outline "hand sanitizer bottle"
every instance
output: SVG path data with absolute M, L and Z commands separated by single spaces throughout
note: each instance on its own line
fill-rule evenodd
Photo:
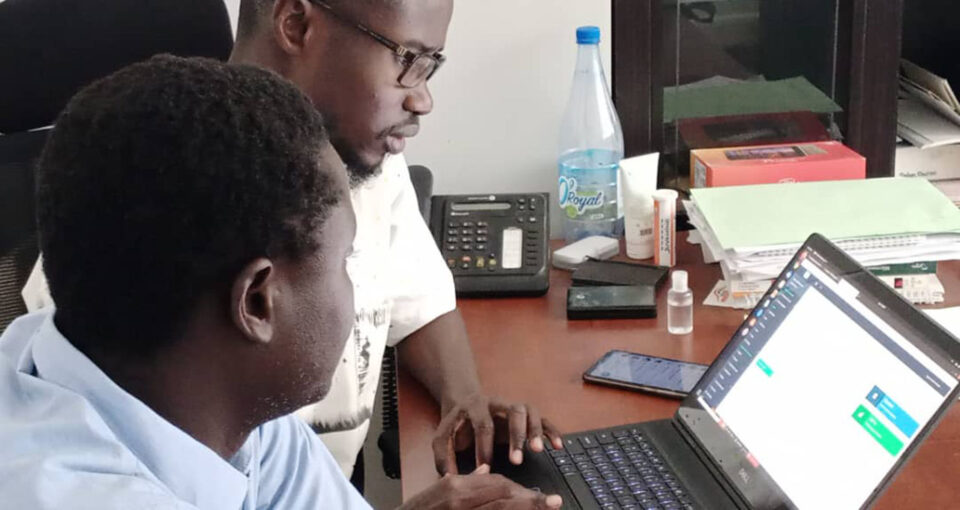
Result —
M 692 332 L 693 328 L 693 297 L 692 292 L 688 287 L 688 272 L 681 270 L 674 270 L 671 276 L 672 282 L 672 286 L 667 295 L 667 302 L 668 306 L 667 313 L 668 330 L 670 334 L 683 335 Z

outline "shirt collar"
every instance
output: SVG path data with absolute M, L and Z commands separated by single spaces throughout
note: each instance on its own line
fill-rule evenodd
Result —
M 56 328 L 51 311 L 33 336 L 32 351 L 37 373 L 41 378 L 76 392 L 88 400 L 123 445 L 129 449 L 164 485 L 180 499 L 201 509 L 240 508 L 247 495 L 249 483 L 246 475 L 206 446 L 163 418 L 142 402 L 119 387 L 88 358 L 71 344 Z M 252 433 L 233 461 L 246 472 L 252 459 L 249 451 L 257 434 Z

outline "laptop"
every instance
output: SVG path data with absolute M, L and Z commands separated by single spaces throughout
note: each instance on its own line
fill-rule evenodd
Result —
M 815 234 L 807 240 L 682 403 L 673 418 L 565 435 L 565 448 L 528 456 L 523 466 L 512 466 L 503 458 L 494 458 L 493 469 L 528 487 L 562 495 L 566 508 L 640 509 L 852 509 L 869 507 L 960 394 L 960 342 L 820 235 Z

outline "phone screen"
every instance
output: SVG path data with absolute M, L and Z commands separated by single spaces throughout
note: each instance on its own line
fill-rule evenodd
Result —
M 584 376 L 632 386 L 666 390 L 676 395 L 684 395 L 690 392 L 708 368 L 704 365 L 622 351 L 610 351 L 593 366 Z

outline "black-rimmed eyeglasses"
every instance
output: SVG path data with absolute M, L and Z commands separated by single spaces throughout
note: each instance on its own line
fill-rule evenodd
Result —
M 332 6 L 321 0 L 308 0 L 314 4 L 323 8 L 333 16 L 342 22 L 349 25 L 366 34 L 384 46 L 390 49 L 401 61 L 403 69 L 397 80 L 400 85 L 407 88 L 413 88 L 418 86 L 431 78 L 437 70 L 445 61 L 445 56 L 439 52 L 427 53 L 418 53 L 380 34 L 360 23 L 349 19 L 335 10 Z

